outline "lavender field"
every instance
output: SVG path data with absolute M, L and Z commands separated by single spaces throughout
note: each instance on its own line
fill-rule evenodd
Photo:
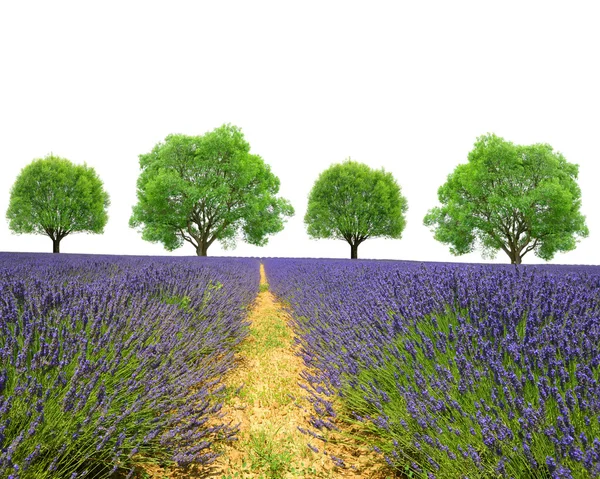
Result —
M 313 408 L 310 426 L 303 429 L 312 450 L 323 452 L 330 431 L 362 430 L 358 438 L 405 478 L 581 478 L 600 477 L 600 267 L 470 265 L 354 260 L 266 259 L 264 263 L 270 288 L 290 309 L 305 368 L 302 379 Z M 236 347 L 248 335 L 247 310 L 259 291 L 259 260 L 240 258 L 190 258 L 23 254 L 0 253 L 0 478 L 110 477 L 113 472 L 134 477 L 144 463 L 189 465 L 210 463 L 216 456 L 215 446 L 237 434 L 227 418 L 220 418 L 223 375 L 232 368 Z M 342 468 L 345 458 L 330 456 Z
M 1 253 L 0 258 L 0 470 L 0 478 L 107 477 L 114 471 L 133 474 L 134 465 L 146 461 L 185 464 L 210 462 L 215 456 L 212 444 L 236 433 L 224 420 L 218 420 L 220 379 L 232 365 L 234 347 L 247 335 L 246 309 L 259 290 L 259 261 L 254 259 L 174 258 L 25 254 Z
M 600 268 L 579 266 L 515 266 L 334 260 L 269 259 L 264 262 L 271 290 L 290 306 L 307 370 L 303 378 L 313 405 L 312 428 L 306 431 L 313 450 L 325 449 L 326 431 L 358 423 L 366 433 L 360 439 L 375 449 L 394 468 L 408 477 L 445 478 L 579 478 L 600 477 Z M 343 458 L 331 458 L 343 466 Z

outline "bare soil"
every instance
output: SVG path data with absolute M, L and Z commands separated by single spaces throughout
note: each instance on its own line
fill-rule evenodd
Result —
M 291 318 L 267 287 L 264 269 L 261 264 L 261 290 L 249 314 L 250 334 L 241 347 L 236 359 L 237 365 L 224 379 L 228 394 L 222 410 L 224 419 L 234 425 L 239 424 L 238 441 L 220 445 L 221 456 L 209 467 L 167 471 L 163 470 L 147 471 L 149 477 L 164 478 L 182 478 L 205 477 L 225 479 L 265 478 L 282 479 L 305 477 L 310 478 L 366 478 L 381 479 L 395 476 L 382 463 L 382 458 L 344 435 L 332 435 L 330 443 L 324 444 L 300 432 L 297 428 L 311 429 L 308 421 L 311 406 L 305 398 L 307 392 L 299 386 L 300 374 L 305 367 L 301 359 L 295 353 L 295 345 L 293 333 L 289 325 Z M 337 468 L 330 458 L 329 454 L 342 458 L 348 467 Z M 316 453 L 307 447 L 307 442 L 317 446 L 320 452 Z

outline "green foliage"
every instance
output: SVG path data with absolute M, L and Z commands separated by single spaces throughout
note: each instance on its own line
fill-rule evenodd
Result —
M 190 309 L 191 299 L 189 296 L 185 295 L 183 296 L 176 295 L 170 296 L 164 298 L 164 304 L 173 304 L 178 306 L 181 310 L 187 311 Z
M 290 467 L 293 458 L 291 452 L 272 439 L 277 436 L 278 430 L 273 433 L 262 430 L 250 434 L 250 456 L 252 463 L 252 469 L 264 471 L 267 478 L 274 479 L 284 478 Z
M 161 242 L 169 252 L 178 248 L 186 241 L 194 246 L 198 255 L 206 256 L 209 245 L 218 240 L 226 247 L 233 247 L 240 234 L 246 242 L 260 246 L 267 244 L 267 236 L 283 230 L 284 217 L 294 215 L 294 210 L 288 201 L 275 195 L 279 192 L 279 180 L 259 155 L 250 154 L 250 147 L 239 128 L 229 125 L 224 125 L 202 136 L 169 135 L 163 143 L 158 143 L 150 153 L 139 155 L 141 171 L 137 184 L 137 200 L 129 225 L 141 229 L 143 239 L 153 242 Z
M 468 163 L 459 165 L 438 190 L 438 197 L 442 206 L 431 209 L 424 219 L 424 224 L 432 228 L 436 240 L 449 245 L 453 254 L 460 255 L 474 251 L 477 247 L 481 248 L 484 257 L 493 257 L 500 249 L 510 257 L 512 263 L 519 264 L 526 253 L 533 251 L 537 256 L 546 260 L 551 260 L 556 252 L 574 250 L 578 237 L 587 237 L 588 231 L 584 216 L 580 214 L 581 192 L 577 182 L 578 166 L 567 162 L 563 155 L 554 151 L 549 144 L 537 144 L 526 146 L 516 145 L 492 134 L 477 138 L 474 148 L 468 155 Z
M 75 165 L 66 159 L 51 155 L 43 159 L 37 159 L 22 169 L 11 190 L 9 206 L 6 215 L 11 230 L 18 234 L 40 234 L 49 236 L 53 241 L 53 250 L 58 254 L 60 241 L 69 234 L 79 232 L 102 233 L 108 219 L 107 210 L 110 203 L 108 194 L 104 191 L 102 182 L 97 175 L 94 169 L 85 165 Z
M 406 224 L 404 215 L 407 210 L 407 202 L 392 174 L 383 170 L 373 170 L 366 165 L 348 159 L 344 163 L 335 164 L 323 172 L 316 181 L 309 195 L 308 206 L 304 220 L 310 237 L 315 238 L 329 238 L 346 240 L 351 246 L 351 257 L 356 259 L 358 246 L 367 239 L 377 237 L 399 239 Z

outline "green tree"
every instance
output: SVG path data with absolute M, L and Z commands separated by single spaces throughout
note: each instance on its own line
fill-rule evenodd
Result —
M 547 144 L 537 144 L 526 146 L 516 145 L 493 134 L 489 134 L 478 138 L 468 157 L 468 163 L 459 165 L 438 190 L 438 197 L 442 206 L 431 209 L 424 219 L 424 224 L 433 230 L 436 240 L 450 245 L 450 251 L 458 256 L 481 248 L 484 257 L 493 257 L 500 249 L 508 255 L 512 264 L 520 264 L 524 255 L 532 251 L 540 258 L 551 260 L 557 251 L 568 251 L 576 248 L 577 238 L 589 235 L 584 217 L 580 212 L 581 192 L 577 183 L 578 165 L 568 163 L 564 157 Z
M 6 215 L 11 230 L 18 234 L 28 233 L 47 235 L 53 240 L 53 253 L 59 253 L 61 240 L 69 234 L 79 232 L 102 233 L 108 219 L 107 210 L 110 203 L 108 194 L 104 191 L 102 182 L 93 168 L 83 165 L 76 165 L 66 159 L 51 155 L 41 159 L 37 159 L 22 169 L 11 189 L 9 206 Z
M 163 143 L 158 143 L 151 152 L 139 156 L 141 171 L 137 184 L 137 203 L 133 208 L 130 226 L 140 228 L 144 240 L 162 243 L 167 250 L 171 251 L 182 246 L 184 241 L 193 245 L 198 256 L 206 256 L 208 248 L 218 239 L 225 247 L 233 247 L 240 234 L 247 243 L 262 246 L 267 243 L 267 236 L 283 229 L 284 217 L 294 215 L 294 210 L 287 200 L 276 197 L 280 182 L 260 156 L 250 153 L 250 147 L 239 128 L 231 125 L 224 125 L 202 136 L 168 135 Z
M 407 210 L 407 201 L 401 193 L 401 189 L 391 173 L 372 169 L 366 165 L 349 159 L 340 164 L 334 164 L 320 174 L 309 195 L 307 211 L 304 220 L 309 236 L 313 238 L 325 238 L 342 239 L 348 242 L 351 248 L 351 258 L 356 259 L 359 244 L 370 238 L 377 237 L 399 239 L 406 224 L 404 215 Z

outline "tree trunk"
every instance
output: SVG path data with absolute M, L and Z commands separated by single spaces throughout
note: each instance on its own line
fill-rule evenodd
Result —
M 351 249 L 351 259 L 356 259 L 358 258 L 357 254 L 358 244 L 356 243 L 350 243 Z
M 517 245 L 517 241 L 509 237 L 507 243 L 506 247 L 504 250 L 510 258 L 510 264 L 520 264 L 520 258 L 519 251 Z
M 52 238 L 53 246 L 53 253 L 59 253 L 60 251 L 60 243 L 61 239 L 56 239 Z
M 515 264 L 516 265 L 521 264 L 522 260 L 521 256 L 517 253 L 515 252 L 511 252 L 511 254 L 509 255 L 511 262 L 511 264 Z
M 200 243 L 196 249 L 196 252 L 198 256 L 201 256 L 206 257 L 207 255 L 208 246 L 204 242 Z

